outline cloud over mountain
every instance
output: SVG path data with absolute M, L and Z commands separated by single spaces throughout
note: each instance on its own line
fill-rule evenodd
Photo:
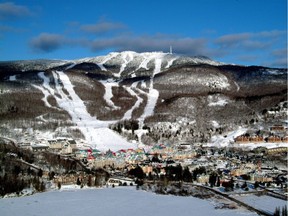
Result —
M 112 31 L 125 29 L 126 27 L 124 24 L 116 22 L 111 22 L 102 20 L 94 24 L 85 24 L 80 26 L 80 30 L 81 30 L 88 33 L 100 34 L 110 32 Z
M 32 49 L 36 51 L 47 52 L 51 52 L 58 49 L 62 46 L 67 43 L 67 42 L 64 36 L 58 34 L 42 33 L 39 36 L 35 37 L 30 41 L 30 45 Z

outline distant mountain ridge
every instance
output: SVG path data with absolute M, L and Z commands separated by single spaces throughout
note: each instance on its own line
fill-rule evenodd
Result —
M 181 140 L 189 140 L 193 142 L 209 142 L 211 137 L 239 127 L 251 127 L 250 122 L 260 122 L 264 126 L 270 118 L 263 116 L 264 111 L 271 110 L 278 106 L 283 107 L 283 103 L 287 100 L 287 69 L 280 69 L 257 66 L 244 66 L 221 63 L 202 56 L 190 57 L 160 52 L 137 53 L 130 51 L 113 52 L 103 56 L 73 60 L 39 60 L 0 62 L 0 122 L 4 125 L 0 129 L 0 133 L 6 133 L 10 136 L 17 136 L 18 132 L 9 132 L 15 123 L 22 131 L 31 128 L 38 131 L 40 137 L 65 136 L 84 139 L 86 143 L 93 147 L 103 150 L 112 148 L 116 149 L 134 146 L 138 144 L 151 144 L 159 142 L 177 142 Z M 283 121 L 283 112 L 273 119 Z
M 41 71 L 55 68 L 56 69 L 60 67 L 63 69 L 70 69 L 77 65 L 85 63 L 89 63 L 97 65 L 101 70 L 106 71 L 106 67 L 109 68 L 119 68 L 119 73 L 129 69 L 134 68 L 134 70 L 147 69 L 151 66 L 151 62 L 157 58 L 163 58 L 163 66 L 167 68 L 173 64 L 177 65 L 186 64 L 199 64 L 220 65 L 224 64 L 219 62 L 211 60 L 207 57 L 203 56 L 199 56 L 191 57 L 174 54 L 159 52 L 149 52 L 139 53 L 131 51 L 125 51 L 123 52 L 112 52 L 105 56 L 89 57 L 73 60 L 47 60 L 43 59 L 33 60 L 24 60 L 8 61 L 0 62 L 0 68 L 10 68 L 14 70 L 23 72 L 28 71 L 33 71 L 37 70 Z

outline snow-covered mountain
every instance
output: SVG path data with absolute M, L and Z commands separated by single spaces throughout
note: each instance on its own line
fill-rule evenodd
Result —
M 244 66 L 224 64 L 205 57 L 190 57 L 161 52 L 141 53 L 126 51 L 124 52 L 114 52 L 104 56 L 80 59 L 71 61 L 45 60 L 5 62 L 0 62 L 1 93 L 0 97 L 1 135 L 13 136 L 19 140 L 23 139 L 22 133 L 28 133 L 36 139 L 40 137 L 69 136 L 83 139 L 86 145 L 102 150 L 128 148 L 132 148 L 144 144 L 153 144 L 159 142 L 178 142 L 182 140 L 189 140 L 193 142 L 209 142 L 212 135 L 217 135 L 236 128 L 247 126 L 254 121 L 266 123 L 262 114 L 264 110 L 269 110 L 276 106 L 284 106 L 287 96 L 287 69 L 266 68 L 258 66 Z M 9 129 L 16 128 L 12 135 Z M 29 133 L 32 129 L 38 132 Z
M 12 61 L 0 62 L 2 71 L 0 72 L 6 72 L 2 69 L 11 70 L 20 72 L 37 71 L 43 71 L 51 69 L 56 69 L 67 70 L 75 68 L 81 68 L 91 70 L 111 71 L 115 77 L 128 76 L 134 76 L 143 70 L 148 71 L 153 69 L 154 65 L 155 59 L 161 59 L 161 66 L 162 70 L 170 68 L 172 66 L 187 64 L 195 65 L 200 64 L 205 64 L 218 66 L 224 64 L 219 62 L 211 60 L 207 57 L 203 56 L 197 56 L 193 57 L 183 56 L 178 55 L 169 53 L 158 52 L 154 52 L 138 53 L 131 51 L 126 51 L 122 52 L 112 52 L 105 56 L 101 56 L 95 57 L 78 59 L 74 60 L 42 60 Z

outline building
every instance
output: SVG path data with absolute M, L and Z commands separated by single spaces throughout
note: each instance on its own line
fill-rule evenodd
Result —
M 31 148 L 33 152 L 43 152 L 48 150 L 49 148 L 49 146 L 47 145 L 31 145 Z
M 249 143 L 250 141 L 248 136 L 241 135 L 241 136 L 236 137 L 234 140 L 235 143 Z
M 270 130 L 273 131 L 277 132 L 281 132 L 285 131 L 285 127 L 282 125 L 272 125 L 274 126 L 270 127 Z

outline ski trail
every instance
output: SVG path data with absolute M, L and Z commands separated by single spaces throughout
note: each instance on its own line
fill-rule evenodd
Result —
M 37 76 L 43 80 L 43 87 L 41 86 L 36 85 L 32 84 L 33 87 L 36 88 L 41 91 L 44 95 L 45 96 L 41 99 L 47 107 L 52 108 L 58 109 L 60 108 L 51 105 L 48 101 L 48 96 L 53 95 L 54 95 L 54 89 L 51 89 L 49 83 L 50 83 L 50 79 L 44 75 L 44 72 L 40 72 L 36 75 L 39 75 Z
M 236 91 L 238 92 L 240 89 L 240 87 L 236 81 L 234 81 L 235 84 L 237 88 Z
M 72 63 L 72 64 L 66 67 L 65 70 L 68 70 L 74 67 L 75 65 L 76 67 L 76 63 Z
M 137 100 L 133 106 L 127 111 L 126 112 L 123 117 L 122 120 L 129 119 L 133 118 L 132 117 L 132 114 L 135 109 L 138 108 L 143 101 L 144 100 L 140 97 L 138 95 L 134 90 L 131 89 L 136 87 L 126 87 L 127 86 L 123 87 L 128 91 L 130 95 L 134 96 L 138 99 Z M 138 82 L 134 82 L 136 83 L 136 86 Z M 132 86 L 134 84 L 133 82 Z
M 143 68 L 147 70 L 149 70 L 148 66 L 147 66 L 150 61 L 155 57 L 154 55 L 150 55 L 147 57 L 148 56 L 144 56 L 144 59 L 135 71 L 139 70 L 139 69 Z
M 42 87 L 40 86 L 39 86 L 32 84 L 33 87 L 41 91 L 44 95 L 44 96 L 41 100 L 44 102 L 45 106 L 50 107 L 48 108 L 52 108 L 51 104 L 49 103 L 47 99 L 50 94 L 50 92 Z
M 106 71 L 108 70 L 104 67 L 104 65 L 105 63 L 118 55 L 118 53 L 110 53 L 110 57 L 108 54 L 107 58 L 106 58 L 101 62 L 96 64 L 100 67 L 101 70 Z
M 120 107 L 116 106 L 112 100 L 113 96 L 112 89 L 112 87 L 119 87 L 118 82 L 111 81 L 113 82 L 105 81 L 99 81 L 100 83 L 104 85 L 105 88 L 104 99 L 109 106 L 113 109 L 120 109 Z
M 178 57 L 174 58 L 167 62 L 167 64 L 165 68 L 167 69 L 167 68 L 171 67 L 171 66 L 173 63 L 177 58 Z
M 122 73 L 125 69 L 127 65 L 128 64 L 132 61 L 133 61 L 134 56 L 133 55 L 131 52 L 123 52 L 125 53 L 121 53 L 122 58 L 124 62 L 124 63 L 121 64 L 121 67 L 119 73 L 115 74 L 116 77 L 120 77 Z M 129 59 L 126 58 L 130 57 L 129 58 Z
M 139 120 L 143 122 L 146 117 L 153 115 L 156 104 L 159 96 L 159 92 L 155 89 L 154 88 L 154 76 L 159 73 L 161 72 L 161 67 L 162 59 L 160 58 L 156 59 L 155 60 L 155 67 L 152 75 L 150 79 L 150 84 L 149 91 L 147 94 L 148 98 L 146 108 L 145 106 L 144 112 L 140 118 Z

